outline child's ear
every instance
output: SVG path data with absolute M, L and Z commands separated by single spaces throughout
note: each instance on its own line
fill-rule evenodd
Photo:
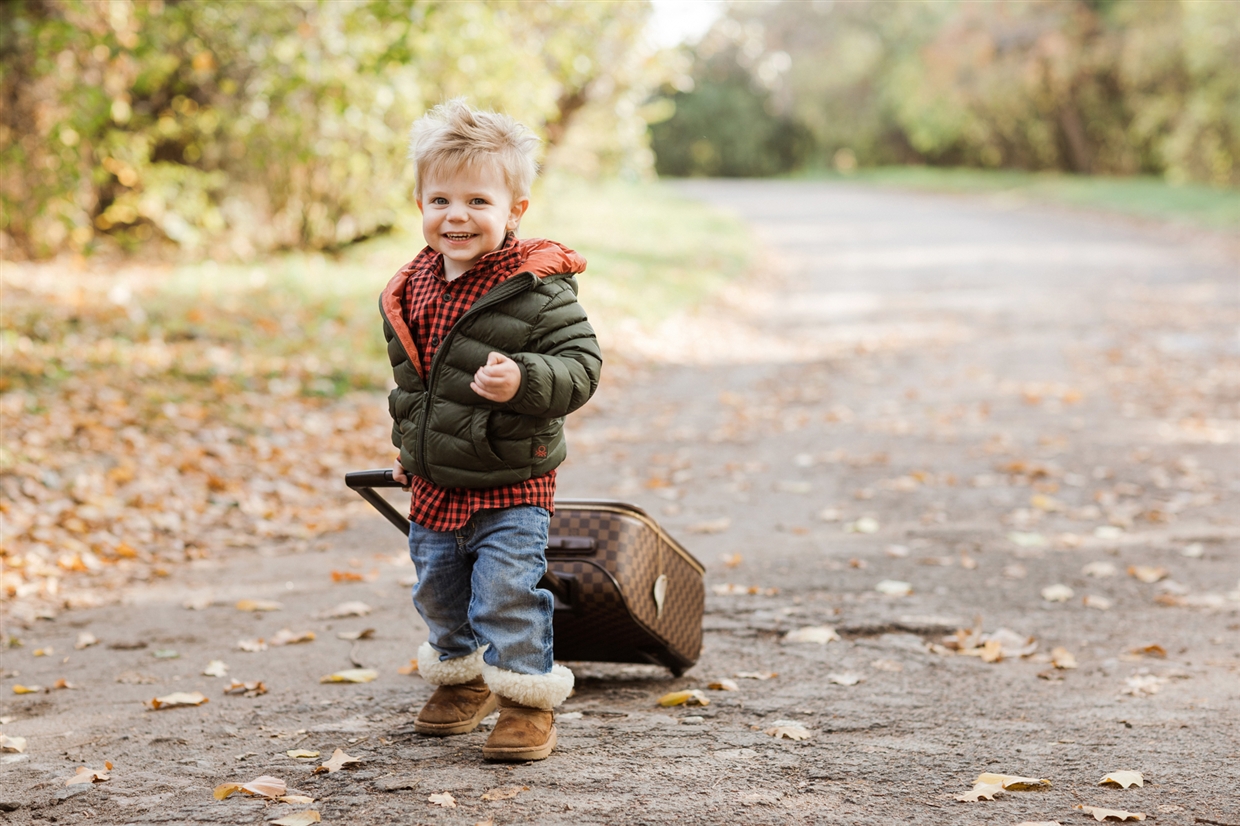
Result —
M 528 208 L 530 202 L 528 196 L 514 201 L 511 208 L 509 217 L 506 228 L 510 231 L 515 232 L 518 228 L 521 219 Z
M 415 199 L 415 203 L 420 212 L 422 212 L 423 211 L 422 202 L 420 199 Z

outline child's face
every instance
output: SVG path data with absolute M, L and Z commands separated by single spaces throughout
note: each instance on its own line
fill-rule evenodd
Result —
M 466 166 L 454 173 L 426 179 L 422 187 L 422 199 L 416 202 L 423 215 L 423 234 L 428 245 L 444 256 L 445 278 L 451 280 L 465 273 L 484 255 L 497 249 L 503 244 L 507 232 L 516 230 L 529 203 L 528 198 L 514 199 L 497 164 L 484 164 L 476 167 Z

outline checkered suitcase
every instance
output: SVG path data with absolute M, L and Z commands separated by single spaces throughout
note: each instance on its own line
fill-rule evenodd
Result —
M 640 508 L 616 501 L 557 500 L 551 523 L 547 554 L 548 570 L 540 585 L 555 594 L 554 643 L 556 660 L 650 663 L 666 666 L 678 677 L 696 662 L 700 654 L 704 603 L 703 566 Z M 373 489 L 399 486 L 388 469 L 346 473 L 346 483 L 407 536 L 410 522 Z

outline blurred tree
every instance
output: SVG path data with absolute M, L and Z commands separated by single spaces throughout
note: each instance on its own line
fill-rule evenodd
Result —
M 43 257 L 65 248 L 84 251 L 108 237 L 128 248 L 156 239 L 169 239 L 189 254 L 243 257 L 281 247 L 331 248 L 386 230 L 407 207 L 412 170 L 405 160 L 405 130 L 430 105 L 461 94 L 478 106 L 502 109 L 540 131 L 554 150 L 547 162 L 600 173 L 648 170 L 651 160 L 637 106 L 663 78 L 668 67 L 637 46 L 649 9 L 647 2 L 538 3 L 478 2 L 289 0 L 278 4 L 44 0 L 13 0 L 0 6 L 0 253 Z

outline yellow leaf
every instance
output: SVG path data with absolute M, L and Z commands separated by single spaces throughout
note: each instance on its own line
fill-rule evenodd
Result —
M 1166 577 L 1170 572 L 1165 568 L 1156 566 L 1135 565 L 1127 567 L 1127 573 L 1140 581 L 1144 583 L 1151 584 L 1155 583 Z
M 246 784 L 228 783 L 216 787 L 214 791 L 215 799 L 223 799 L 238 791 L 248 795 L 274 799 L 283 796 L 287 790 L 285 781 L 271 776 L 263 775 Z
M 1116 785 L 1126 789 L 1134 785 L 1139 787 L 1143 787 L 1143 775 L 1139 772 L 1126 770 L 1109 773 L 1099 782 L 1099 785 Z
M 316 636 L 314 632 L 310 631 L 298 632 L 292 632 L 290 629 L 286 628 L 277 632 L 268 642 L 270 646 L 278 646 L 308 642 L 314 640 Z
M 97 639 L 91 632 L 82 632 L 78 634 L 77 640 L 74 646 L 76 650 L 81 650 L 99 643 Z
M 345 765 L 363 762 L 359 759 L 348 755 L 341 749 L 337 748 L 330 759 L 314 769 L 313 773 L 318 773 L 322 772 L 333 773 L 342 769 Z
M 223 690 L 225 694 L 241 695 L 247 697 L 253 698 L 267 693 L 267 689 L 263 681 L 243 682 L 233 679 L 228 687 Z
M 26 738 L 0 734 L 0 752 L 10 752 L 21 753 L 25 750 L 27 741 Z
M 267 643 L 261 638 L 245 640 L 239 640 L 236 647 L 240 650 L 252 653 L 260 652 L 267 649 Z
M 1077 662 L 1073 654 L 1063 647 L 1055 647 L 1051 653 L 1051 661 L 1055 668 L 1060 669 L 1074 669 L 1078 667 Z
M 248 612 L 267 612 L 281 610 L 284 606 L 277 601 L 256 599 L 244 599 L 237 602 L 235 606 L 237 610 Z
M 428 802 L 446 808 L 455 808 L 457 804 L 454 797 L 449 793 L 445 792 L 431 795 L 427 798 Z
M 301 795 L 287 795 L 276 798 L 277 801 L 296 805 L 307 805 L 314 802 L 314 798 L 312 797 Z
M 339 604 L 329 611 L 321 615 L 322 618 L 343 618 L 353 616 L 365 616 L 370 613 L 372 609 L 366 603 L 358 601 L 351 601 Z
M 44 690 L 41 686 L 26 686 L 18 684 L 13 684 L 12 689 L 13 693 L 21 695 L 24 694 L 38 693 Z
M 78 784 L 91 783 L 105 781 L 110 779 L 105 770 L 92 770 L 83 766 L 77 768 L 76 774 L 68 779 L 65 784 L 66 786 Z
M 337 672 L 320 678 L 320 683 L 366 683 L 375 680 L 379 675 L 377 671 L 373 669 L 355 668 Z
M 747 672 L 739 672 L 735 674 L 736 678 L 753 679 L 764 681 L 778 677 L 778 672 Z
M 214 677 L 222 677 L 226 675 L 229 667 L 222 661 L 218 660 L 213 660 L 202 670 L 202 675 Z
M 348 632 L 337 632 L 337 638 L 344 640 L 353 641 L 372 638 L 375 632 L 374 628 L 367 628 L 360 631 Z
M 292 758 L 318 758 L 321 752 L 301 749 L 292 750 L 286 751 L 286 755 Z
M 739 690 L 739 687 L 735 681 L 724 678 L 712 682 L 706 687 L 711 690 L 734 691 Z
M 269 822 L 274 826 L 309 826 L 309 824 L 317 823 L 321 822 L 320 812 L 316 810 L 307 810 L 289 815 Z
M 767 734 L 777 739 L 787 739 L 795 741 L 802 741 L 812 738 L 812 733 L 798 723 L 791 721 L 776 721 L 774 726 L 764 729 L 763 733 Z
M 234 793 L 241 790 L 242 784 L 235 783 L 226 783 L 218 785 L 214 788 L 213 793 L 214 798 L 218 800 L 223 800 L 230 796 Z
M 1099 822 L 1109 819 L 1114 819 L 1120 821 L 1143 821 L 1146 817 L 1144 813 L 1136 813 L 1078 804 L 1073 808 L 1091 815 Z
M 529 790 L 529 786 L 512 786 L 493 789 L 486 792 L 480 798 L 485 801 L 495 801 L 513 798 L 519 795 L 521 792 Z
M 184 706 L 196 706 L 209 702 L 208 698 L 200 692 L 177 692 L 166 696 L 152 699 L 150 703 L 153 710 Z
M 665 707 L 670 707 L 682 705 L 698 705 L 705 706 L 710 704 L 710 700 L 699 690 L 695 689 L 668 693 L 659 699 L 659 705 Z
M 992 773 L 982 773 L 974 781 L 975 785 L 980 784 L 1000 784 L 1005 791 L 1021 791 L 1050 788 L 1051 784 L 1049 780 L 1027 777 L 1014 776 Z
M 397 673 L 404 675 L 409 675 L 418 673 L 419 667 L 418 661 L 412 658 L 408 664 L 397 669 Z
M 977 783 L 970 791 L 956 797 L 956 800 L 963 802 L 976 802 L 982 799 L 994 800 L 996 794 L 1000 794 L 1005 790 L 1001 783 Z

